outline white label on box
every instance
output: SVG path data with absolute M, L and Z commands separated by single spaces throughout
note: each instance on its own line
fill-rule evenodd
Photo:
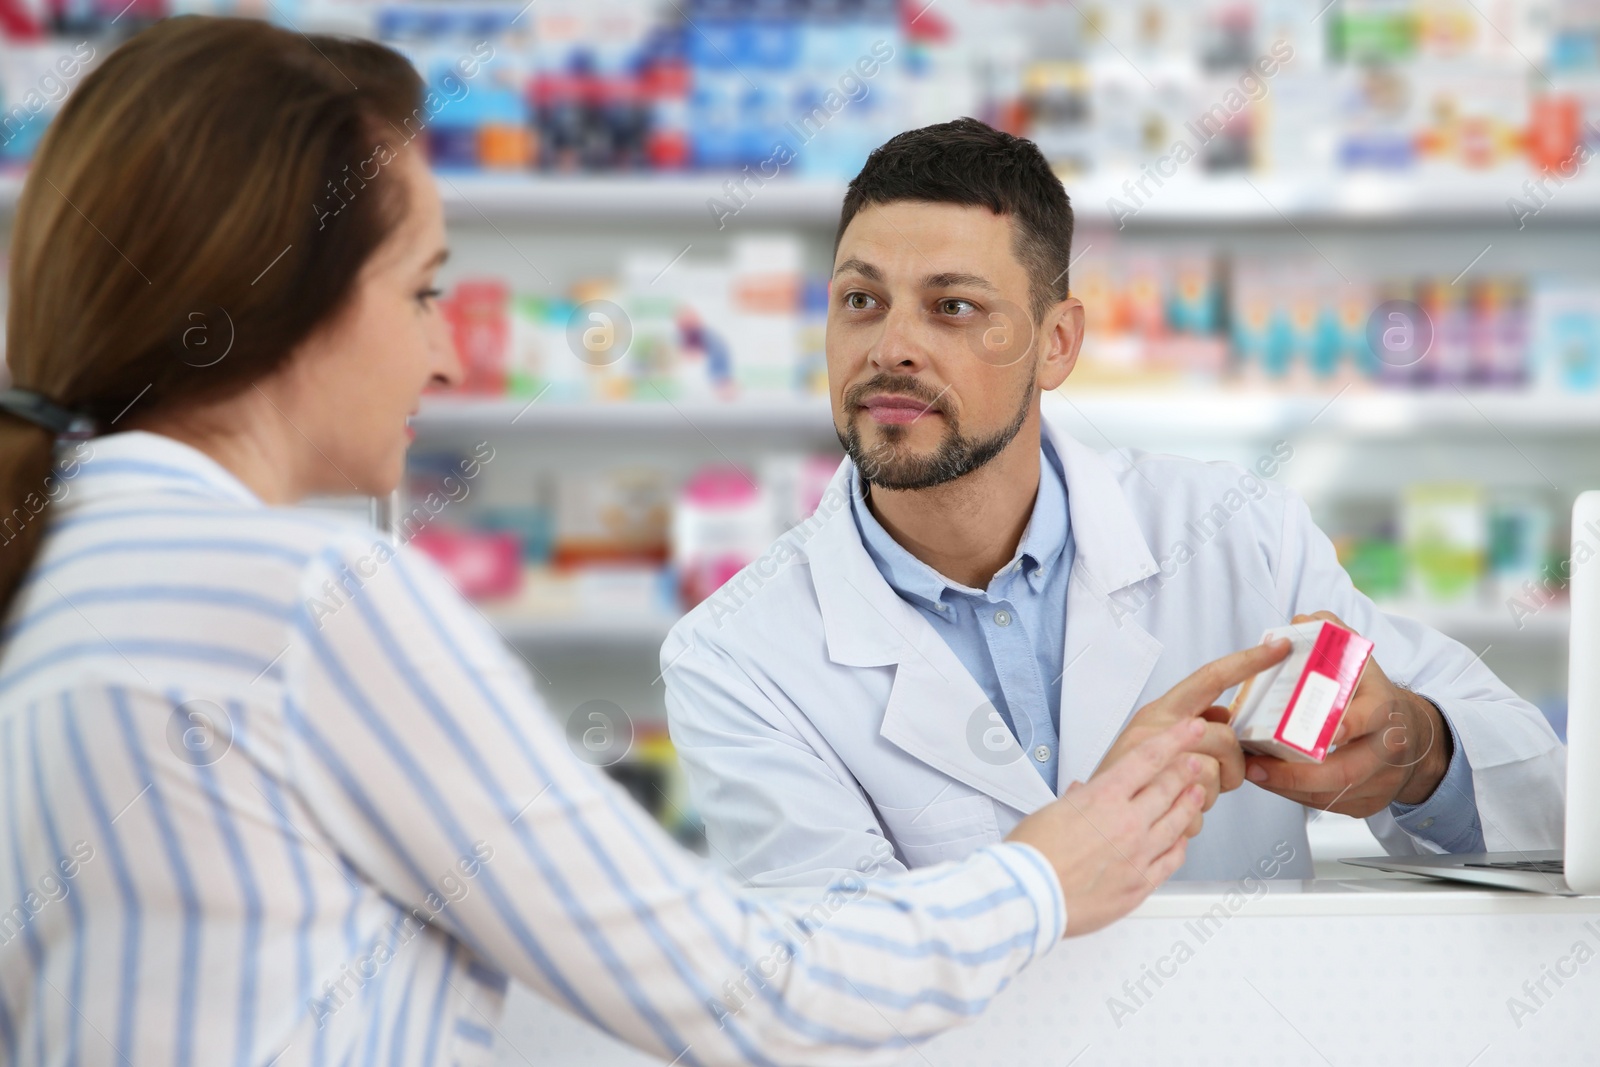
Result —
M 1339 682 L 1325 675 L 1312 672 L 1306 674 L 1298 697 L 1286 716 L 1279 735 L 1283 741 L 1305 751 L 1313 751 L 1339 693 Z

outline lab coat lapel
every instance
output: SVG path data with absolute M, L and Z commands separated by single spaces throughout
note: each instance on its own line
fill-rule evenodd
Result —
M 824 624 L 830 659 L 839 665 L 862 667 L 894 665 L 895 675 L 879 735 L 928 766 L 1026 814 L 1051 801 L 1054 796 L 990 704 L 979 685 L 927 619 L 893 592 L 866 552 L 848 505 L 854 472 L 846 460 L 823 498 L 845 501 L 811 537 L 806 550 Z
M 1047 423 L 1044 429 L 1061 459 L 1067 484 L 1075 555 L 1067 593 L 1059 733 L 1061 749 L 1058 776 L 1058 793 L 1075 781 L 1086 781 L 1125 725 L 1163 649 L 1162 643 L 1142 628 L 1128 613 L 1134 598 L 1120 604 L 1112 595 L 1157 573 L 1158 568 L 1108 460 Z

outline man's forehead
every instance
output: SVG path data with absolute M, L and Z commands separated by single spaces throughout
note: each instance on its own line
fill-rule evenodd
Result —
M 962 205 L 899 202 L 887 205 L 869 205 L 852 219 L 840 241 L 833 276 L 852 274 L 872 281 L 911 278 L 925 284 L 965 284 L 1009 281 L 1005 273 L 1023 269 L 1015 260 L 1010 238 L 1010 220 L 985 208 Z

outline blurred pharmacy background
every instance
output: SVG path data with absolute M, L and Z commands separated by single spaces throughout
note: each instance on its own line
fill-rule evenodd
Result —
M 581 756 L 606 765 L 688 842 L 697 834 L 665 737 L 660 642 L 672 622 L 811 509 L 839 458 L 824 389 L 825 280 L 843 185 L 875 145 L 902 129 L 969 114 L 1035 139 L 1059 169 L 1079 216 L 1072 281 L 1091 324 L 1080 368 L 1047 408 L 1071 432 L 1099 448 L 1162 450 L 1258 465 L 1305 496 L 1361 589 L 1461 640 L 1564 728 L 1566 508 L 1580 489 L 1600 486 L 1600 183 L 1587 171 L 1600 143 L 1600 5 L 1588 0 L 568 0 L 403 3 L 344 0 L 0 0 L 0 199 L 7 221 L 38 136 L 84 70 L 142 24 L 183 12 L 249 14 L 300 29 L 370 34 L 406 52 L 431 85 L 424 125 L 453 228 L 445 305 L 471 377 L 465 390 L 426 403 L 395 524 L 409 541 L 438 559 L 520 655 Z M 1354 843 L 1325 830 L 1319 852 L 1374 850 L 1358 823 Z

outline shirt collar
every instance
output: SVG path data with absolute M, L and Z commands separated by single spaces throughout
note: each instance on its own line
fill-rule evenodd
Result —
M 263 508 L 261 499 L 232 473 L 202 451 L 169 437 L 146 431 L 125 431 L 62 445 L 55 464 L 61 479 L 72 487 L 59 506 L 69 509 L 115 498 L 172 495 L 204 498 Z
M 867 505 L 859 471 L 852 471 L 851 510 L 866 550 L 886 582 L 901 596 L 950 618 L 942 598 L 948 590 L 981 597 L 984 593 L 948 579 L 909 552 L 885 530 Z M 1024 570 L 1032 590 L 1039 590 L 1047 573 L 1061 559 L 1070 531 L 1065 480 L 1058 456 L 1049 441 L 1041 444 L 1040 481 L 1034 508 L 1012 561 L 1000 573 L 1016 565 Z

